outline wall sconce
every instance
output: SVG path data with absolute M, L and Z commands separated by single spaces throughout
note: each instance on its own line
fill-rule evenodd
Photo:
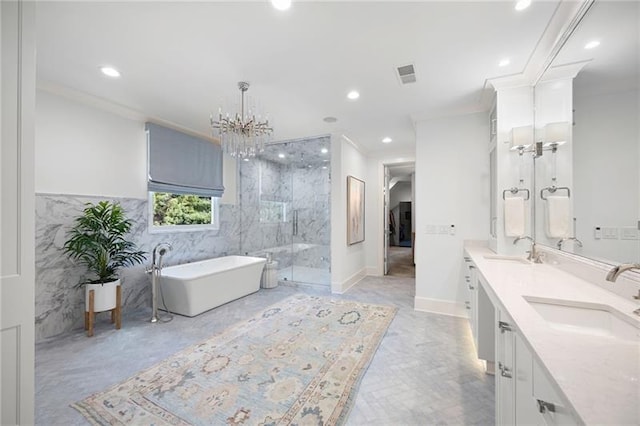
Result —
M 511 129 L 510 134 L 510 139 L 511 151 L 518 151 L 519 155 L 523 155 L 524 152 L 529 152 L 529 148 L 533 145 L 533 126 L 529 125 L 527 126 L 515 127 Z
M 557 150 L 557 147 L 567 142 L 569 135 L 569 122 L 553 122 L 545 125 L 544 132 L 544 148 L 551 149 L 554 154 Z

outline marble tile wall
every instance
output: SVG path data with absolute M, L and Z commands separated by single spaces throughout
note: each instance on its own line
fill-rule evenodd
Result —
M 83 328 L 84 318 L 84 290 L 74 288 L 81 280 L 85 270 L 71 262 L 61 250 L 66 238 L 66 233 L 75 218 L 81 213 L 86 202 L 95 203 L 102 200 L 117 201 L 122 205 L 127 215 L 134 223 L 130 238 L 141 249 L 151 253 L 156 244 L 165 241 L 172 244 L 173 249 L 165 258 L 165 264 L 169 265 L 240 253 L 240 221 L 237 206 L 220 204 L 220 230 L 214 231 L 148 233 L 148 201 L 139 199 L 36 194 L 36 292 L 35 303 L 36 341 L 75 329 Z M 150 307 L 150 279 L 144 270 L 151 260 L 144 264 L 122 270 L 123 286 L 123 310 L 127 312 Z
M 302 140 L 267 146 L 266 151 L 260 158 L 241 163 L 240 170 L 241 240 L 241 253 L 263 253 L 272 248 L 282 248 L 293 243 L 297 247 L 307 243 L 310 248 L 283 251 L 276 249 L 274 256 L 279 263 L 279 269 L 296 265 L 329 270 L 330 264 L 330 166 L 328 153 L 321 154 L 321 147 L 329 147 L 329 137 Z M 284 203 L 287 211 L 284 222 L 260 222 L 261 200 Z M 298 235 L 292 235 L 294 210 L 298 212 Z M 278 153 L 286 153 L 285 159 L 278 158 Z

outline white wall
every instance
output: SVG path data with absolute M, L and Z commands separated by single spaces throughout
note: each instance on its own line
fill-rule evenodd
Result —
M 412 193 L 411 182 L 401 181 L 394 185 L 390 192 L 390 205 L 391 209 L 395 208 L 401 202 L 412 202 Z
M 144 123 L 127 119 L 80 104 L 43 91 L 37 91 L 36 106 L 36 152 L 35 156 L 36 172 L 36 193 L 46 193 L 112 196 L 138 198 L 146 198 L 146 140 Z
M 640 166 L 638 155 L 640 149 L 638 117 L 640 113 L 638 103 L 640 92 L 635 90 L 604 95 L 574 98 L 575 117 L 574 140 L 574 208 L 576 219 L 576 235 L 583 243 L 583 248 L 573 246 L 576 253 L 586 253 L 590 256 L 620 262 L 640 262 L 640 240 L 607 239 L 595 240 L 594 235 L 594 227 L 637 227 L 636 222 L 640 217 L 640 187 L 638 181 Z
M 126 197 L 142 199 L 147 198 L 146 143 L 145 124 L 143 119 L 125 117 L 39 89 L 36 98 L 36 142 L 35 163 L 36 167 L 35 184 L 36 193 L 91 195 L 110 197 Z M 224 156 L 224 177 L 225 193 L 220 202 L 226 204 L 236 204 L 237 193 L 236 182 L 236 159 Z
M 365 155 L 348 140 L 338 135 L 332 135 L 331 162 L 331 225 L 331 280 L 332 292 L 342 293 L 366 276 L 366 247 L 376 238 L 371 236 L 371 229 L 369 225 L 371 206 L 371 198 L 372 185 L 368 179 L 367 162 Z M 365 182 L 365 242 L 347 246 L 346 212 L 347 208 L 346 180 L 349 174 Z
M 461 316 L 466 315 L 463 303 L 466 290 L 462 285 L 463 241 L 471 239 L 486 240 L 489 230 L 489 158 L 488 154 L 489 132 L 489 120 L 486 112 L 468 115 L 431 120 L 416 123 L 416 174 L 415 178 L 416 232 L 415 258 L 416 266 L 416 290 L 415 309 Z M 446 232 L 452 223 L 456 228 L 455 235 L 430 233 L 443 227 Z

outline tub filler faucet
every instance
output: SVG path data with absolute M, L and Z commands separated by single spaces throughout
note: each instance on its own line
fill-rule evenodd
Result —
M 161 278 L 162 266 L 162 259 L 172 248 L 171 243 L 163 242 L 155 246 L 152 255 L 152 265 L 147 271 L 151 273 L 152 311 L 152 316 L 150 321 L 154 323 L 158 321 L 158 303 L 157 294 L 159 279 Z

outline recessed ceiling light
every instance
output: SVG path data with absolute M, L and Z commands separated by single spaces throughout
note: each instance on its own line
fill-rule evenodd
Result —
M 600 41 L 594 40 L 589 42 L 583 47 L 586 49 L 592 49 L 599 46 L 600 45 Z
M 391 141 L 393 140 L 389 137 L 384 137 L 382 140 L 382 142 L 386 144 L 387 143 L 393 142 Z
M 250 161 L 249 158 L 244 158 L 243 161 L 248 162 Z
M 279 152 L 278 157 L 282 159 L 285 158 L 285 154 L 284 153 L 280 153 Z
M 322 169 L 327 169 L 327 166 L 322 166 Z
M 352 90 L 354 91 L 350 91 L 347 95 L 348 99 L 353 100 L 354 100 L 358 99 L 360 95 L 358 91 Z
M 271 3 L 274 8 L 281 11 L 289 9 L 291 6 L 291 0 L 271 0 Z
M 500 61 L 498 65 L 501 67 L 502 67 L 506 66 L 510 64 L 510 59 L 506 58 L 501 60 Z
M 515 6 L 515 10 L 519 11 L 528 8 L 531 4 L 531 0 L 518 0 Z
M 322 148 L 321 151 L 322 154 L 324 154 L 328 153 L 328 149 L 326 148 Z
M 120 72 L 116 69 L 110 66 L 102 66 L 100 69 L 103 74 L 110 77 L 115 78 L 117 78 L 121 76 Z
M 327 123 L 334 123 L 338 121 L 339 120 L 335 117 L 330 116 L 323 118 L 323 121 Z

